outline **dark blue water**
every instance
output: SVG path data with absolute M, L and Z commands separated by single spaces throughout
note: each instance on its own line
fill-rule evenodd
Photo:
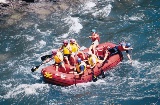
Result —
M 83 105 L 87 104 L 92 105 L 108 105 L 112 104 L 117 105 L 160 105 L 160 34 L 160 0 L 102 0 L 98 2 L 89 1 L 82 5 L 75 11 L 71 10 L 61 13 L 53 13 L 44 20 L 32 14 L 28 15 L 24 19 L 13 26 L 10 26 L 0 29 L 0 75 L 1 82 L 0 85 L 0 105 L 76 105 Z M 43 82 L 40 72 L 42 68 L 52 63 L 41 66 L 35 73 L 31 73 L 30 68 L 41 63 L 40 57 L 46 54 L 50 54 L 52 49 L 60 47 L 61 43 L 65 39 L 75 38 L 80 45 L 85 47 L 89 47 L 91 43 L 86 37 L 90 34 L 90 29 L 96 29 L 101 36 L 101 42 L 108 42 L 118 43 L 122 41 L 127 41 L 131 43 L 134 49 L 131 54 L 134 63 L 131 66 L 124 52 L 124 60 L 116 67 L 107 72 L 105 79 L 100 79 L 96 82 L 93 82 L 76 85 L 78 86 L 62 87 L 48 84 Z

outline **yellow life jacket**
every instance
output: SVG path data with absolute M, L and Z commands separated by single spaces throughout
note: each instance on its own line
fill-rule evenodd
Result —
M 77 52 L 79 48 L 78 47 L 76 44 L 70 44 L 71 50 L 73 53 Z
M 63 61 L 63 56 L 61 52 L 57 52 L 57 53 L 53 58 L 57 64 L 58 63 L 59 63 Z
M 86 63 L 83 61 L 81 61 L 81 64 L 77 64 L 76 66 L 76 70 L 79 74 L 81 72 L 80 67 L 82 65 L 84 65 L 85 69 L 84 67 L 84 72 L 86 69 Z
M 63 46 L 63 54 L 71 54 L 70 50 L 69 52 L 68 44 L 67 46 Z
M 94 54 L 93 53 L 89 59 L 88 57 L 88 62 L 92 67 L 94 64 L 93 60 L 95 60 L 95 63 L 99 62 L 98 61 L 98 59 L 96 55 Z

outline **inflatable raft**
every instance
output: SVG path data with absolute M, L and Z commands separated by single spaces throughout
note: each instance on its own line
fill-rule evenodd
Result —
M 114 67 L 120 62 L 122 61 L 123 57 L 122 53 L 118 51 L 119 52 L 110 51 L 109 49 L 110 53 L 109 56 L 106 63 L 105 61 L 103 64 L 97 63 L 94 69 L 89 69 L 91 68 L 87 67 L 87 71 L 86 69 L 83 75 L 76 75 L 73 73 L 69 73 L 73 71 L 73 66 L 70 66 L 66 64 L 65 65 L 67 71 L 66 72 L 62 69 L 64 68 L 59 67 L 58 71 L 55 71 L 55 66 L 54 64 L 49 66 L 42 69 L 41 73 L 45 82 L 50 83 L 55 85 L 66 86 L 75 85 L 79 83 L 85 83 L 89 82 L 93 80 L 93 72 L 95 76 L 100 76 L 103 70 L 104 72 Z M 107 42 L 108 43 L 103 43 L 98 45 L 97 50 L 97 54 L 99 57 L 100 58 L 104 58 L 104 53 L 107 48 L 111 49 L 116 46 L 115 45 L 115 44 Z M 82 51 L 85 53 L 89 52 L 88 51 L 88 49 L 86 49 Z M 81 55 L 77 55 L 80 57 L 81 59 Z

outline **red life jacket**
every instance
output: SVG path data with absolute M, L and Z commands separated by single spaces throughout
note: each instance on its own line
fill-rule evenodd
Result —
M 97 33 L 93 33 L 91 38 L 92 40 L 93 43 L 95 40 L 99 40 L 97 41 L 100 42 L 100 37 Z
M 118 50 L 121 51 L 127 51 L 123 48 L 122 44 L 119 44 L 118 46 Z

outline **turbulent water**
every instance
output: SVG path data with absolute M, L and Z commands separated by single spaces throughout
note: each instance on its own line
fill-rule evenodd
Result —
M 106 105 L 110 104 L 119 105 L 160 105 L 160 34 L 160 0 L 103 0 L 93 1 L 89 0 L 83 5 L 79 5 L 77 11 L 68 10 L 68 12 L 58 13 L 53 13 L 44 20 L 39 19 L 36 15 L 32 14 L 29 15 L 13 26 L 1 29 L 0 30 L 0 81 L 0 105 L 73 105 L 83 105 L 87 104 L 92 105 Z M 88 48 L 91 44 L 90 40 L 86 37 L 90 35 L 90 30 L 94 28 L 97 30 L 101 37 L 101 42 L 112 42 L 117 44 L 122 41 L 126 41 L 131 43 L 133 48 L 134 48 L 131 54 L 133 60 L 133 64 L 131 66 L 124 52 L 124 60 L 116 67 L 106 73 L 106 78 L 100 79 L 96 82 L 91 82 L 77 85 L 77 86 L 62 87 L 45 83 L 43 81 L 40 73 L 42 68 L 52 63 L 41 66 L 37 71 L 33 73 L 30 71 L 32 67 L 41 63 L 40 57 L 46 54 L 50 54 L 52 49 L 60 47 L 64 39 L 75 38 L 80 45 Z M 27 24 L 33 24 L 27 28 Z

